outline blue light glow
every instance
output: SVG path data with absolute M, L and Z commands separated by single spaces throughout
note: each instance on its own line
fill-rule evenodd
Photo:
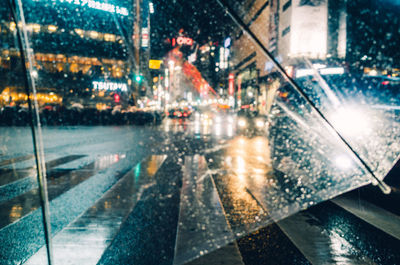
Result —
M 129 13 L 127 8 L 108 3 L 104 3 L 99 1 L 91 0 L 53 0 L 53 2 L 67 3 L 82 7 L 87 7 L 93 9 L 95 9 L 107 12 L 117 14 L 124 16 L 128 16 Z

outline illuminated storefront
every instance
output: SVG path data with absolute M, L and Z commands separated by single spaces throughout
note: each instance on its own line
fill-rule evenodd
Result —
M 93 105 L 95 100 L 98 96 L 98 92 L 93 86 L 93 82 L 103 81 L 107 84 L 123 84 L 123 89 L 115 89 L 128 95 L 131 84 L 130 75 L 132 68 L 127 59 L 127 52 L 121 33 L 116 25 L 103 25 L 105 20 L 112 21 L 112 16 L 116 14 L 127 27 L 132 24 L 126 5 L 130 6 L 132 1 L 121 1 L 117 3 L 90 0 L 66 1 L 60 0 L 50 2 L 37 0 L 30 3 L 34 6 L 42 5 L 43 9 L 35 7 L 42 14 L 32 14 L 28 12 L 26 18 L 26 29 L 34 51 L 33 66 L 33 78 L 37 79 L 38 101 L 41 106 L 48 103 L 67 105 L 78 100 L 83 104 Z M 9 21 L 10 17 L 6 10 L 0 7 L 0 72 L 0 106 L 24 104 L 27 98 L 24 88 L 23 79 L 15 74 L 15 69 L 21 68 L 20 55 L 14 41 L 17 25 Z M 57 15 L 61 11 L 67 13 L 81 12 L 81 19 L 75 19 L 73 23 L 68 23 L 67 15 L 62 22 Z M 111 100 L 111 105 L 118 102 Z M 79 47 L 87 47 L 83 50 Z

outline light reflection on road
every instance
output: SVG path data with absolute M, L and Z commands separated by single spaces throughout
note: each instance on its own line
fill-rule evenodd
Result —
M 215 177 L 220 196 L 227 212 L 227 217 L 235 234 L 239 235 L 243 232 L 253 230 L 259 225 L 268 221 L 268 217 L 252 193 L 253 190 L 259 190 L 266 186 L 272 170 L 268 140 L 264 137 L 260 136 L 250 138 L 243 136 L 237 136 L 228 142 L 228 146 L 225 151 L 222 163 L 223 172 L 227 173 Z
M 253 193 L 257 194 L 261 193 L 268 187 L 269 183 L 274 183 L 272 175 L 271 155 L 267 134 L 263 135 L 240 135 L 236 125 L 237 119 L 234 115 L 215 113 L 195 114 L 189 119 L 166 119 L 163 124 L 163 131 L 167 133 L 182 132 L 190 138 L 209 138 L 220 142 L 222 140 L 224 144 L 223 153 L 218 156 L 218 173 L 213 175 L 220 198 L 226 212 L 226 216 L 232 228 L 233 232 L 237 235 L 258 228 L 260 224 L 269 222 L 269 217 L 255 197 Z
M 236 130 L 236 125 L 235 127 L 236 119 L 232 116 L 222 117 L 218 114 L 215 113 L 211 114 L 204 114 L 196 113 L 189 118 L 178 118 L 180 119 L 166 118 L 163 123 L 162 128 L 163 132 L 168 133 L 182 133 L 186 135 L 190 135 L 196 138 L 203 137 L 211 137 L 215 139 L 219 139 L 230 138 L 234 137 Z

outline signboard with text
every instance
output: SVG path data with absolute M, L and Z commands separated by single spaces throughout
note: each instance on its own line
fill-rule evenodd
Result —
M 142 38 L 141 42 L 142 40 L 141 46 L 142 48 L 146 48 L 149 47 L 149 29 L 147 28 L 142 28 L 142 32 L 141 34 Z
M 194 42 L 192 38 L 180 36 L 179 37 L 175 39 L 174 37 L 172 40 L 172 46 L 178 45 L 181 46 L 185 45 L 188 46 L 192 46 Z
M 234 74 L 232 73 L 230 73 L 228 79 L 228 92 L 231 97 L 234 93 Z
M 63 3 L 71 4 L 77 6 L 81 6 L 79 7 L 94 9 L 124 16 L 128 16 L 129 13 L 127 8 L 108 3 L 105 1 L 85 0 L 58 0 L 58 2 Z M 37 1 L 41 1 L 39 0 L 34 0 Z
M 128 89 L 127 84 L 123 83 L 108 82 L 98 81 L 92 81 L 93 89 L 98 90 L 113 91 L 117 91 L 126 92 Z
M 149 68 L 152 69 L 160 69 L 162 62 L 162 60 L 149 60 Z

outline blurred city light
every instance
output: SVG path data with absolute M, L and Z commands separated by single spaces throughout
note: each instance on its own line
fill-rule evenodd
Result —
M 372 125 L 368 121 L 368 117 L 365 112 L 359 109 L 351 107 L 341 108 L 335 111 L 334 115 L 331 115 L 332 123 L 338 130 L 340 132 L 346 135 L 351 136 L 358 136 L 367 134 L 372 130 Z

